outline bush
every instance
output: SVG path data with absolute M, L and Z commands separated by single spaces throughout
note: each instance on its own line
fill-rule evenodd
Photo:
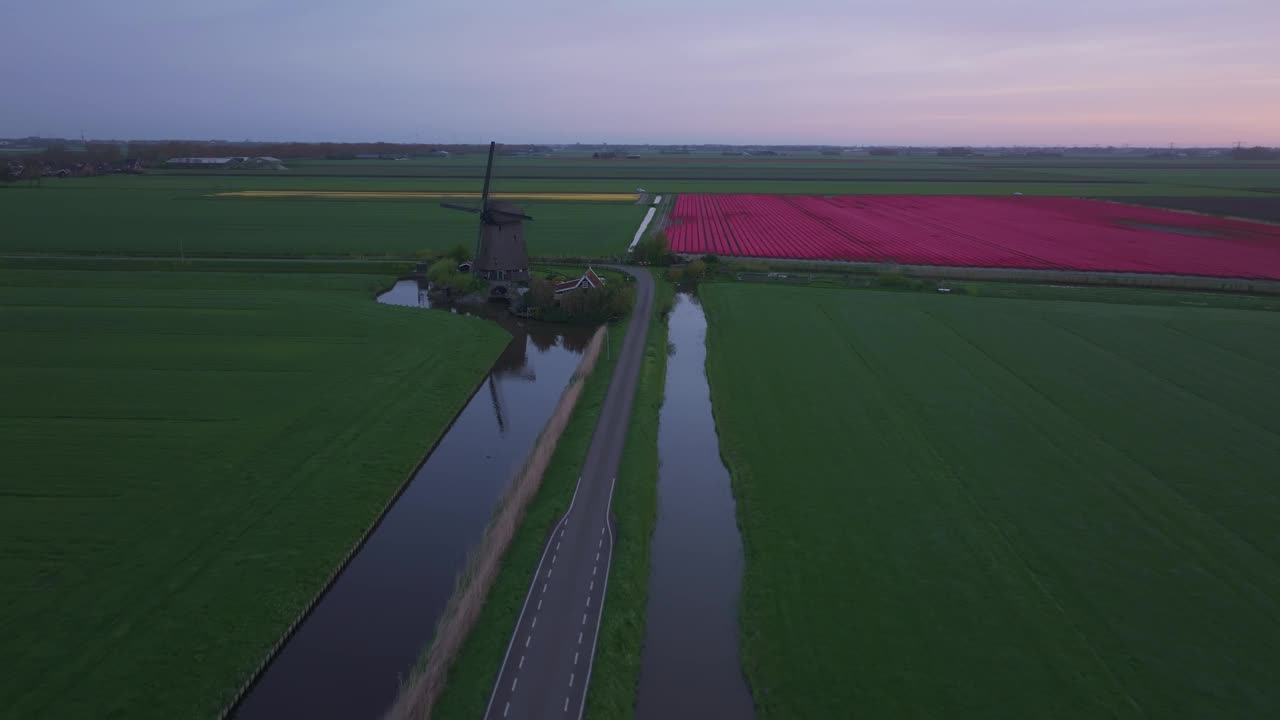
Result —
M 437 288 L 447 290 L 454 293 L 467 293 L 481 288 L 485 282 L 470 274 L 461 272 L 457 269 L 457 262 L 451 257 L 445 257 L 434 262 L 427 271 L 427 277 Z
M 905 276 L 899 272 L 893 271 L 884 271 L 879 274 L 877 279 L 879 287 L 886 288 L 904 289 L 910 287 L 911 281 Z
M 530 280 L 528 292 L 524 296 L 526 308 L 544 308 L 550 306 L 554 301 L 554 284 L 551 280 L 540 277 L 534 277 Z
M 714 265 L 720 263 L 720 259 L 717 255 L 713 254 L 706 254 L 699 259 L 707 265 Z
M 455 264 L 462 263 L 471 257 L 471 251 L 464 244 L 460 243 L 455 245 L 447 252 L 446 257 L 450 258 L 456 261 Z
M 684 279 L 689 282 L 696 282 L 702 279 L 706 276 L 707 268 L 706 263 L 699 259 L 691 262 L 684 268 Z
M 670 265 L 673 260 L 670 250 L 669 240 L 664 232 L 659 232 L 640 241 L 632 251 L 632 258 L 636 263 L 654 265 Z
M 558 305 L 553 305 L 545 309 L 544 315 L 545 319 L 564 320 L 579 322 L 601 322 L 626 315 L 631 309 L 634 303 L 634 290 L 630 286 L 614 284 L 597 289 L 584 289 L 562 294 Z

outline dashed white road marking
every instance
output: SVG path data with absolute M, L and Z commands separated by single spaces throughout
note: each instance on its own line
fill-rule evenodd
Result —
M 580 631 L 578 638 L 578 644 L 580 645 L 582 641 L 583 637 L 583 633 Z
M 593 566 L 592 575 L 595 576 L 597 571 L 597 566 Z
M 603 542 L 603 538 L 601 538 L 598 543 L 598 548 L 602 547 Z
M 564 710 L 564 712 L 568 712 L 568 708 L 570 700 L 569 696 L 566 696 Z
M 525 661 L 525 656 L 521 655 L 518 666 L 518 670 L 522 669 L 524 661 Z
M 527 635 L 525 645 L 526 649 L 529 645 L 531 640 L 531 635 Z
M 568 685 L 571 689 L 573 687 L 573 683 L 575 678 L 575 674 L 571 672 Z
M 558 541 L 556 544 L 555 551 L 556 549 L 557 553 L 560 548 L 560 544 L 562 544 Z
M 587 613 L 584 613 L 582 617 L 582 623 L 584 626 L 587 618 Z
M 543 601 L 541 597 L 538 602 L 537 609 L 539 612 L 542 608 L 542 603 Z
M 532 620 L 531 625 L 531 629 L 536 629 L 537 616 L 535 615 Z
M 547 583 L 544 582 L 544 584 L 541 591 L 544 594 L 547 588 Z
M 600 554 L 601 553 L 597 552 L 595 557 L 595 561 L 598 563 L 599 558 Z
M 504 706 L 503 717 L 505 717 L 508 715 L 510 704 L 509 700 Z
M 552 563 L 554 566 L 558 558 L 558 554 L 553 554 Z
M 548 579 L 552 576 L 553 570 L 555 568 L 552 568 L 548 570 L 547 577 Z
M 515 692 L 518 681 L 518 676 L 513 679 L 513 682 L 511 688 L 511 692 Z
M 587 597 L 586 601 L 586 605 L 589 609 L 590 605 L 590 600 L 591 598 L 590 593 Z
M 576 666 L 578 662 L 579 656 L 579 652 L 575 651 L 575 654 L 573 664 Z

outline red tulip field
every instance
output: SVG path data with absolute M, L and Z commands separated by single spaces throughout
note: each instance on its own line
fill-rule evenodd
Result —
M 1280 226 L 1081 199 L 1054 197 L 892 196 L 812 196 L 725 194 L 681 194 L 666 229 L 674 253 L 957 266 L 1114 271 L 1280 279 Z

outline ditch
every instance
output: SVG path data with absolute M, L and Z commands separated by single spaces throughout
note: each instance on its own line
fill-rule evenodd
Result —
M 498 322 L 514 336 L 492 369 L 367 540 L 231 713 L 236 718 L 378 718 L 386 711 L 430 640 L 472 546 L 478 541 L 509 481 L 524 461 L 576 367 L 595 328 L 530 322 L 484 306 L 464 311 L 446 307 L 432 310 L 476 314 Z M 377 299 L 382 303 L 429 308 L 434 304 L 415 280 L 403 280 Z

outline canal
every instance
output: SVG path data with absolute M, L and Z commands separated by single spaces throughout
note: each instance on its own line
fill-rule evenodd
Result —
M 652 541 L 646 628 L 636 715 L 641 720 L 688 718 L 753 718 L 753 703 L 740 665 L 738 607 L 744 562 L 729 473 L 722 463 L 706 374 L 706 317 L 696 296 L 682 292 L 676 296 L 669 320 L 670 353 L 659 430 L 658 514 Z
M 472 546 L 479 540 L 509 480 L 523 462 L 564 389 L 592 335 L 592 328 L 531 322 L 483 307 L 471 310 L 503 325 L 513 337 L 483 382 L 370 537 L 244 697 L 233 716 L 246 719 L 290 717 L 360 719 L 378 718 L 391 705 L 401 683 L 426 647 Z M 431 300 L 415 281 L 405 279 L 377 299 L 383 303 L 431 308 Z M 459 312 L 447 307 L 429 310 Z

